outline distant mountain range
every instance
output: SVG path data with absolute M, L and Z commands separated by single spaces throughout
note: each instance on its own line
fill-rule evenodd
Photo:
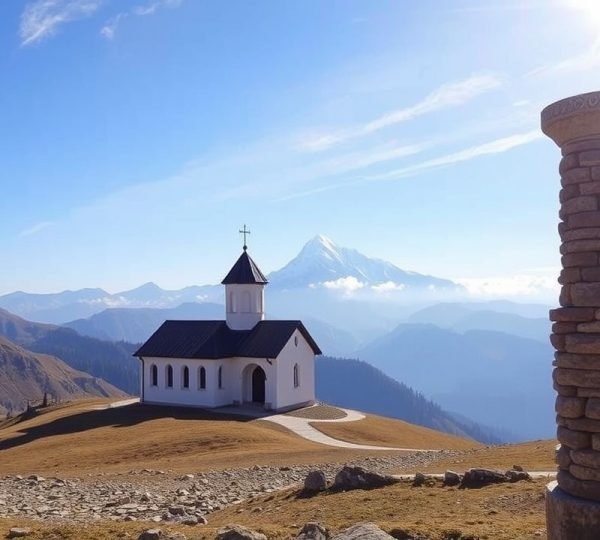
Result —
M 462 333 L 428 324 L 401 324 L 390 333 L 374 341 L 358 352 L 359 358 L 370 363 L 395 379 L 401 381 L 439 403 L 445 409 L 512 434 L 514 441 L 554 436 L 555 426 L 553 411 L 554 394 L 551 379 L 553 351 L 549 343 L 499 332 L 484 330 L 470 330 Z
M 501 442 L 504 436 L 500 431 L 480 425 L 472 421 L 451 414 L 409 387 L 386 375 L 370 364 L 356 360 L 343 359 L 327 357 L 319 357 L 316 363 L 316 391 L 318 399 L 339 406 L 403 420 L 415 424 L 492 444 Z
M 103 380 L 92 376 L 87 373 L 73 369 L 64 362 L 56 357 L 30 352 L 0 336 L 0 415 L 19 412 L 25 409 L 28 401 L 34 401 L 42 400 L 46 391 L 49 395 L 49 399 L 65 400 L 95 397 L 125 397 L 125 393 Z
M 80 335 L 72 329 L 27 321 L 0 308 L 0 335 L 18 345 L 30 351 L 54 356 L 59 358 L 74 369 L 85 372 L 95 377 L 104 379 L 129 394 L 136 394 L 139 390 L 139 368 L 137 359 L 131 357 L 137 346 L 123 342 L 111 342 Z
M 294 308 L 301 311 L 302 316 L 310 315 L 306 310 L 310 306 L 317 309 L 325 304 L 324 311 L 339 310 L 340 301 L 346 305 L 348 291 L 352 290 L 363 302 L 368 301 L 376 302 L 390 294 L 401 295 L 401 299 L 412 302 L 420 298 L 435 299 L 442 295 L 459 295 L 465 292 L 461 286 L 449 280 L 402 270 L 391 263 L 378 259 L 370 258 L 355 250 L 337 246 L 334 242 L 323 236 L 317 236 L 306 244 L 295 258 L 281 269 L 268 275 L 269 283 L 269 301 L 275 313 L 284 313 L 292 300 L 308 294 L 310 305 L 294 302 Z M 109 308 L 174 308 L 184 303 L 223 303 L 223 291 L 220 285 L 191 286 L 178 290 L 165 290 L 153 283 L 147 283 L 135 289 L 112 294 L 102 289 L 95 288 L 49 294 L 34 294 L 23 292 L 16 292 L 0 296 L 0 307 L 30 320 L 59 324 L 88 317 Z M 369 318 L 368 309 L 365 314 L 357 313 L 353 316 L 366 324 Z M 312 316 L 323 320 L 316 311 Z

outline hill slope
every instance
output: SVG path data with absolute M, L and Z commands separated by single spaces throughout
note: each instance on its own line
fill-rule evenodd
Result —
M 90 397 L 124 397 L 124 393 L 105 381 L 80 371 L 75 370 L 59 359 L 51 356 L 32 353 L 18 346 L 4 338 L 0 337 L 0 414 L 4 414 L 8 411 L 17 412 L 25 409 L 27 400 L 41 400 L 47 391 L 54 399 L 63 400 Z
M 498 443 L 502 437 L 491 429 L 464 419 L 460 420 L 409 387 L 395 380 L 369 364 L 356 360 L 321 357 L 316 360 L 316 393 L 318 399 L 334 405 L 363 411 L 402 420 L 410 423 L 488 443 Z
M 136 345 L 121 342 L 113 343 L 79 335 L 73 330 L 52 325 L 30 322 L 8 312 L 0 309 L 0 335 L 34 352 L 49 354 L 58 357 L 74 369 L 86 372 L 93 376 L 102 378 L 129 394 L 136 394 L 139 390 L 139 368 L 137 360 L 130 355 L 136 350 Z
M 186 472 L 244 466 L 250 467 L 256 464 L 281 465 L 341 462 L 365 455 L 373 455 L 373 451 L 343 449 L 331 447 L 308 441 L 271 422 L 223 415 L 195 409 L 136 405 L 98 410 L 99 401 L 91 402 L 79 402 L 0 429 L 0 475 L 25 471 L 42 473 L 77 475 L 83 472 L 106 473 L 129 471 L 133 469 L 158 468 Z M 460 449 L 479 446 L 459 438 L 383 418 L 389 429 L 380 435 L 389 445 L 401 442 L 414 447 Z M 387 455 L 387 451 L 375 451 L 375 455 Z

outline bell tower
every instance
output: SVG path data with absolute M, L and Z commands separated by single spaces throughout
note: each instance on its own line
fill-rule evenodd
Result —
M 265 318 L 264 301 L 264 288 L 267 283 L 267 279 L 247 252 L 246 236 L 251 232 L 244 226 L 240 233 L 244 235 L 243 252 L 222 282 L 226 290 L 226 322 L 229 328 L 236 330 L 249 330 Z

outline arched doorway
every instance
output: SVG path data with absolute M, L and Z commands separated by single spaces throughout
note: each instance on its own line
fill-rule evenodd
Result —
M 256 366 L 252 373 L 252 402 L 264 404 L 265 402 L 265 387 L 266 375 L 264 371 L 260 366 Z

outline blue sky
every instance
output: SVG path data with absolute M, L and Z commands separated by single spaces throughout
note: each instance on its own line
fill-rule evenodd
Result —
M 0 6 L 0 235 L 0 293 L 18 290 L 41 292 L 99 286 L 113 292 L 153 280 L 167 289 L 218 281 L 237 256 L 241 243 L 236 231 L 245 222 L 252 228 L 251 251 L 265 272 L 276 269 L 292 258 L 309 238 L 321 232 L 339 243 L 391 261 L 403 268 L 461 280 L 475 290 L 532 298 L 541 289 L 552 289 L 558 266 L 558 149 L 539 132 L 539 111 L 552 100 L 600 88 L 600 5 L 593 1 L 333 1 L 75 0 L 4 1 Z

